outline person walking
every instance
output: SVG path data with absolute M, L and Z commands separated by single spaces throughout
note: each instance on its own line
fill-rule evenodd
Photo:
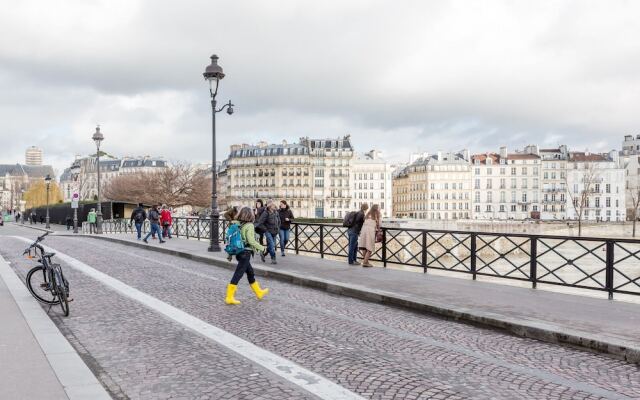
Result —
M 66 226 L 67 230 L 70 230 L 73 225 L 73 220 L 70 215 L 67 215 L 65 221 L 66 219 Z
M 254 271 L 251 265 L 251 258 L 256 251 L 262 254 L 265 247 L 256 241 L 254 228 L 255 214 L 249 207 L 243 207 L 237 215 L 237 221 L 231 222 L 240 225 L 240 235 L 245 249 L 235 256 L 238 262 L 236 269 L 226 289 L 225 303 L 229 305 L 239 305 L 241 302 L 235 299 L 235 294 L 237 290 L 237 286 L 242 276 L 246 273 L 248 281 L 258 300 L 260 300 L 270 292 L 268 288 L 262 289 L 259 284 L 255 279 Z
M 142 234 L 142 227 L 147 217 L 147 214 L 143 207 L 143 203 L 138 203 L 138 205 L 132 212 L 130 218 L 130 224 L 128 225 L 135 224 L 137 235 L 137 240 L 141 240 Z
M 233 206 L 226 211 L 223 216 L 228 223 L 229 225 L 233 223 L 233 221 L 236 221 L 238 214 L 238 210 L 236 206 Z M 228 255 L 227 259 L 230 263 L 232 261 L 233 255 L 229 254 Z
M 261 253 L 261 258 L 264 263 L 267 252 L 271 257 L 271 264 L 277 264 L 275 248 L 275 238 L 278 234 L 280 223 L 278 211 L 277 211 L 275 202 L 269 201 L 266 206 L 266 210 L 262 212 L 259 219 L 256 221 L 255 226 L 266 233 L 264 233 L 267 243 L 267 247 L 265 252 Z
M 30 224 L 32 225 L 36 223 L 36 215 L 34 211 L 31 211 L 30 216 Z
M 358 246 L 359 236 L 363 226 L 365 219 L 365 214 L 369 207 L 367 203 L 362 203 L 359 211 L 355 212 L 353 216 L 349 216 L 354 220 L 349 222 L 349 226 L 347 231 L 348 237 L 348 261 L 349 265 L 361 265 L 357 260 Z
M 97 234 L 97 215 L 95 211 L 95 208 L 91 208 L 89 213 L 87 215 L 87 222 L 89 223 L 90 233 L 90 234 L 94 234 L 94 230 Z
M 279 232 L 278 231 L 281 252 L 281 256 L 284 257 L 286 256 L 285 249 L 287 244 L 289 240 L 290 233 L 291 223 L 294 219 L 294 216 L 286 201 L 281 199 L 278 211 L 280 221 Z
M 358 242 L 358 245 L 363 257 L 362 267 L 373 267 L 368 261 L 375 250 L 375 245 L 377 241 L 378 232 L 380 229 L 381 215 L 378 204 L 374 204 L 366 215 L 362 228 Z
M 150 222 L 150 231 L 143 240 L 146 243 L 148 243 L 148 238 L 153 235 L 157 234 L 161 244 L 166 242 L 162 238 L 162 233 L 160 227 L 160 213 L 157 205 L 153 205 L 152 209 L 148 212 L 148 218 Z
M 162 210 L 160 214 L 161 218 L 160 220 L 162 228 L 162 237 L 171 239 L 172 214 L 168 206 L 165 203 L 162 207 Z
M 254 213 L 255 221 L 258 221 L 265 210 L 264 203 L 262 199 L 257 199 L 255 203 Z M 264 246 L 264 235 L 265 231 L 261 229 L 263 229 L 263 228 L 256 225 L 255 227 L 255 231 L 259 236 L 259 243 Z

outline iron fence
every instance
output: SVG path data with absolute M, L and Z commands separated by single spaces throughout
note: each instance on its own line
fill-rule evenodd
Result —
M 615 293 L 640 295 L 640 240 L 510 233 L 479 232 L 383 227 L 383 241 L 376 248 L 371 260 L 380 263 L 385 267 L 390 264 L 419 268 L 425 273 L 431 270 L 441 270 L 467 274 L 473 277 L 482 276 L 530 282 L 533 288 L 540 283 L 608 292 L 609 298 Z M 285 248 L 296 253 L 317 254 L 321 257 L 348 257 L 347 229 L 337 224 L 305 223 L 292 223 L 291 236 Z M 210 219 L 187 217 L 173 218 L 172 232 L 174 236 L 200 240 L 209 240 Z M 103 233 L 132 233 L 136 230 L 125 220 L 105 220 L 103 224 Z M 219 239 L 223 243 L 228 222 L 220 220 Z M 148 220 L 143 225 L 144 233 L 149 231 Z M 88 232 L 87 227 L 83 223 L 83 231 Z

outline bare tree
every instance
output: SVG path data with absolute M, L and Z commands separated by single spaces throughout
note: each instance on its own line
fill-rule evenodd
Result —
M 579 183 L 575 184 L 575 187 L 570 187 L 569 180 L 570 170 L 567 170 L 567 174 L 565 176 L 565 180 L 567 189 L 568 197 L 577 217 L 578 223 L 578 236 L 581 236 L 582 230 L 582 222 L 585 212 L 590 206 L 590 197 L 595 191 L 594 187 L 599 177 L 597 169 L 597 165 L 593 162 L 584 160 L 586 161 L 578 161 L 576 162 L 584 164 L 584 168 L 579 169 Z M 577 187 L 577 191 L 573 190 Z
M 177 163 L 158 171 L 148 172 L 118 176 L 106 185 L 104 192 L 107 199 L 120 201 L 139 202 L 148 204 L 163 203 L 173 207 L 188 206 L 205 207 L 208 203 L 211 184 L 206 178 L 207 171 L 197 169 L 186 163 Z
M 626 188 L 628 196 L 631 200 L 631 205 L 632 227 L 632 236 L 635 237 L 636 235 L 636 225 L 638 218 L 638 212 L 640 205 L 640 176 L 636 175 L 632 178 L 627 180 L 627 184 Z

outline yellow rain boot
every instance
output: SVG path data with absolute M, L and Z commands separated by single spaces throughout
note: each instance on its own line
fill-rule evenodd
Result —
M 237 285 L 232 284 L 228 284 L 227 287 L 226 294 L 225 303 L 231 305 L 237 305 L 241 304 L 240 301 L 236 300 L 234 296 L 237 289 Z
M 256 280 L 251 286 L 251 287 L 256 295 L 259 301 L 260 300 L 266 295 L 270 292 L 268 288 L 262 289 L 260 288 L 259 284 Z

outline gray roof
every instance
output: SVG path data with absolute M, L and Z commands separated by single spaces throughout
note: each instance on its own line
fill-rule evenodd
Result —
M 26 175 L 31 178 L 44 178 L 48 174 L 53 177 L 54 176 L 54 172 L 52 167 L 48 165 L 36 166 L 32 166 L 20 164 L 0 164 L 0 175 L 22 176 Z
M 301 155 L 308 154 L 308 149 L 304 146 L 300 144 L 273 144 L 265 146 L 247 146 L 230 152 L 229 158 L 242 157 L 272 156 L 283 155 Z

